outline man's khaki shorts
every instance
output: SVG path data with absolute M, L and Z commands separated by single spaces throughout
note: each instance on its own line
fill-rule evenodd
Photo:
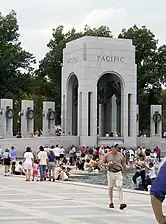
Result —
M 115 173 L 108 171 L 107 172 L 107 177 L 108 183 L 108 187 L 116 187 L 114 186 L 118 187 L 122 187 L 123 185 L 123 176 L 121 171 L 116 173 Z

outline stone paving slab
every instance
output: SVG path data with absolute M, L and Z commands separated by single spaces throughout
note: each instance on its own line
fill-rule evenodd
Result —
M 115 192 L 115 209 L 109 209 L 108 206 L 107 190 L 102 188 L 95 188 L 85 185 L 81 186 L 70 183 L 52 182 L 25 182 L 24 178 L 10 177 L 6 177 L 0 176 L 0 224 L 19 224 L 17 223 L 29 224 L 70 224 L 120 224 L 124 223 L 129 224 L 155 224 L 154 216 L 151 208 L 149 195 L 140 195 L 132 193 L 125 193 L 125 201 L 128 205 L 127 209 L 123 211 L 119 211 L 117 192 Z

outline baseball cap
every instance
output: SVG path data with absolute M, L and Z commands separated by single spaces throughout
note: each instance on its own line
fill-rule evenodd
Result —
M 112 148 L 118 145 L 119 144 L 115 142 L 110 144 L 110 148 Z

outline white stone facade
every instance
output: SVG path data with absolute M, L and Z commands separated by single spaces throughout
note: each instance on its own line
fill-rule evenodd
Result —
M 98 81 L 104 74 L 108 73 L 120 80 L 121 86 L 121 136 L 125 145 L 136 146 L 137 129 L 136 120 L 136 115 L 137 105 L 136 101 L 137 91 L 137 68 L 135 62 L 135 48 L 132 44 L 132 40 L 95 37 L 84 37 L 68 43 L 63 53 L 62 93 L 62 112 L 61 116 L 62 120 L 62 127 L 67 134 L 72 131 L 73 113 L 72 96 L 70 84 L 73 74 L 77 77 L 78 85 L 78 99 L 77 103 L 78 107 L 77 116 L 77 135 L 80 136 L 80 145 L 97 145 L 97 89 Z M 90 95 L 90 124 L 88 123 L 89 111 L 89 104 L 88 99 Z M 130 107 L 128 101 L 130 98 Z M 98 110 L 101 111 L 102 107 Z M 90 125 L 90 132 L 89 128 Z

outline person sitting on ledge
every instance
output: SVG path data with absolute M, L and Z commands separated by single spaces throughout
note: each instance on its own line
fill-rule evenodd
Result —
M 166 216 L 164 216 L 162 209 L 162 204 L 164 201 L 166 193 L 166 160 L 161 167 L 159 171 L 158 175 L 156 179 L 152 185 L 151 189 L 150 190 L 151 198 L 151 202 L 152 206 L 156 219 L 157 220 L 159 224 L 166 224 Z
M 66 171 L 65 167 L 63 167 L 62 163 L 60 166 L 55 169 L 55 180 L 61 180 L 65 181 L 69 178 L 67 174 L 66 175 Z
M 93 170 L 92 166 L 91 168 L 90 160 L 88 159 L 87 159 L 84 164 L 84 171 L 92 172 Z
M 13 172 L 14 175 L 25 175 L 25 173 L 22 165 L 23 165 L 22 161 L 20 161 L 19 164 L 17 164 L 14 171 Z

